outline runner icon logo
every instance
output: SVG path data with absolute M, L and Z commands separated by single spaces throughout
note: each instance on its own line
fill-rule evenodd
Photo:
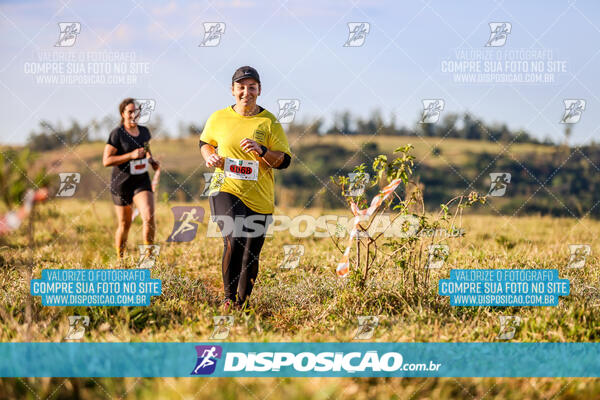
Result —
M 174 218 L 174 226 L 171 235 L 168 237 L 167 242 L 189 242 L 193 240 L 197 233 L 198 225 L 202 222 L 204 215 L 204 210 L 202 207 L 194 206 L 176 206 L 171 208 Z
M 196 366 L 190 375 L 209 375 L 214 373 L 217 364 L 217 360 L 222 358 L 222 346 L 201 345 L 199 346 L 195 346 L 196 351 L 198 356 Z
M 425 268 L 432 269 L 438 269 L 442 267 L 444 263 L 447 259 L 449 255 L 449 246 L 436 244 L 428 246 L 428 259 L 427 264 Z
M 570 254 L 570 258 L 568 264 L 568 268 L 583 268 L 585 265 L 587 256 L 591 254 L 591 246 L 584 244 L 577 244 L 573 245 L 569 245 Z
M 225 28 L 226 26 L 224 22 L 207 22 L 203 23 L 204 27 L 204 38 L 198 47 L 214 47 L 220 44 L 221 37 L 225 32 Z
M 90 322 L 89 316 L 69 316 L 69 329 L 67 334 L 64 340 L 79 340 L 83 338 L 85 333 L 86 328 L 85 327 L 89 326 L 89 320 Z
M 586 107 L 586 101 L 582 99 L 563 99 L 565 110 L 563 116 L 560 122 L 562 124 L 573 124 L 578 123 L 580 119 L 582 114 Z
M 348 22 L 349 35 L 347 40 L 343 46 L 346 47 L 358 47 L 362 46 L 365 42 L 367 34 L 370 32 L 370 24 L 367 22 Z
M 227 338 L 229 334 L 230 329 L 233 325 L 234 321 L 234 316 L 214 316 L 213 319 L 214 324 L 214 328 L 212 333 L 209 339 L 214 340 L 223 340 Z
M 423 109 L 422 117 L 419 123 L 426 124 L 433 123 L 437 123 L 443 110 L 445 106 L 445 101 L 442 99 L 422 99 Z
M 517 329 L 521 324 L 521 317 L 517 316 L 500 316 L 500 331 L 497 337 L 498 340 L 510 340 L 514 338 Z
M 504 196 L 507 188 L 508 184 L 511 180 L 511 174 L 509 173 L 499 172 L 501 173 L 490 173 L 491 184 L 488 194 L 493 197 L 499 197 Z
M 300 244 L 293 244 L 291 245 L 283 245 L 284 254 L 284 258 L 280 268 L 285 269 L 292 269 L 296 268 L 299 264 L 301 258 L 304 254 L 305 248 L 304 250 L 304 245 Z
M 350 197 L 358 197 L 363 195 L 365 190 L 366 185 L 370 182 L 370 173 L 348 173 L 349 182 L 349 186 L 346 195 Z
M 156 260 L 160 252 L 160 245 L 139 245 L 140 256 L 138 262 L 137 268 L 148 269 L 153 268 L 156 262 Z
M 59 173 L 60 182 L 60 186 L 57 192 L 56 197 L 70 197 L 74 195 L 78 185 L 81 179 L 79 173 Z
M 280 123 L 290 123 L 294 120 L 296 113 L 299 109 L 300 104 L 300 100 L 296 99 L 278 99 L 279 110 L 278 114 L 277 119 Z
M 212 191 L 219 191 L 224 182 L 225 176 L 222 172 L 210 172 L 208 173 L 203 173 L 205 181 L 204 189 L 200 197 L 208 197 Z
M 136 99 L 135 104 L 137 112 L 136 119 L 138 124 L 144 124 L 149 122 L 151 115 L 152 111 L 154 111 L 156 106 L 156 101 L 153 99 Z
M 62 22 L 58 23 L 60 32 L 58 40 L 55 45 L 55 47 L 72 47 L 75 43 L 77 37 L 81 31 L 81 24 L 78 22 Z
M 500 47 L 504 46 L 510 33 L 512 29 L 511 23 L 505 22 L 489 22 L 490 32 L 490 36 L 485 46 L 488 47 Z
M 374 332 L 378 325 L 378 316 L 358 316 L 358 327 L 353 340 L 368 340 L 372 338 Z

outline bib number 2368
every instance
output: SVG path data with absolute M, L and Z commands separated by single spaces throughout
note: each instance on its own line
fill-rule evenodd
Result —
M 225 163 L 225 176 L 229 178 L 245 180 L 252 180 L 256 181 L 258 178 L 258 172 L 259 166 L 258 161 L 250 160 L 243 160 L 230 158 L 226 158 Z

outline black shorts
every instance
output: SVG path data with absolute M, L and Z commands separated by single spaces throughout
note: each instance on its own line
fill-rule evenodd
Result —
M 133 201 L 133 196 L 138 193 L 144 191 L 152 191 L 151 181 L 148 173 L 137 175 L 130 175 L 120 171 L 113 174 L 111 180 L 111 192 L 114 205 L 123 206 L 131 205 Z

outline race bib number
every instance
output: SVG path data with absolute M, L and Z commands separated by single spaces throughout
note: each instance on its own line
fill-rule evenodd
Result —
M 245 180 L 252 180 L 256 181 L 258 178 L 258 173 L 259 165 L 258 161 L 250 160 L 242 160 L 230 158 L 225 158 L 225 176 L 229 178 Z
M 131 175 L 135 175 L 142 174 L 148 171 L 148 161 L 147 157 L 142 159 L 130 160 L 130 173 Z

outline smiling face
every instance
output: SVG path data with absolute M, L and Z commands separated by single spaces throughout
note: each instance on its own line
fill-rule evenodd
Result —
M 254 109 L 257 99 L 261 92 L 260 84 L 256 80 L 252 78 L 246 78 L 239 81 L 233 83 L 232 88 L 232 94 L 236 100 L 236 104 L 237 108 L 248 109 Z
M 137 111 L 134 103 L 129 103 L 125 108 L 123 111 L 122 116 L 124 125 L 127 127 L 133 128 L 137 124 L 136 119 L 137 115 Z

